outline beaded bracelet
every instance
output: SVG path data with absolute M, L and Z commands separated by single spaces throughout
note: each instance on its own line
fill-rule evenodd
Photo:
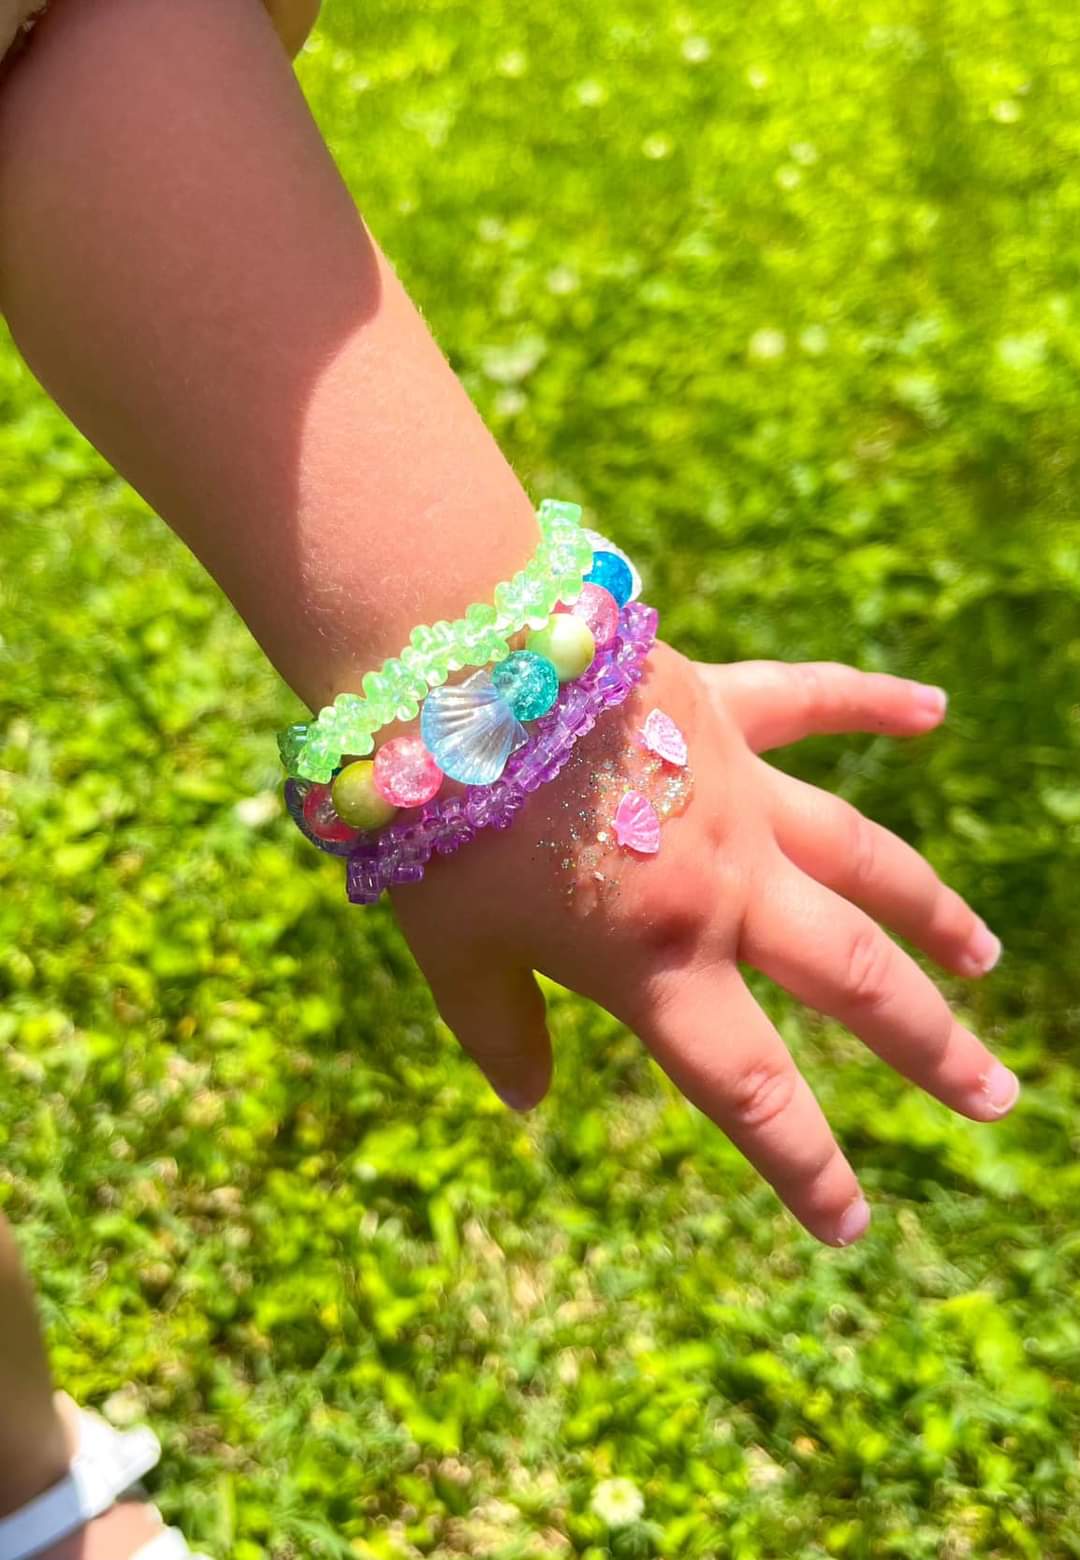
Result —
M 572 503 L 545 499 L 536 512 L 542 538 L 531 561 L 509 581 L 496 586 L 492 604 L 473 604 L 460 620 L 419 626 L 411 632 L 409 646 L 362 679 L 362 694 L 342 693 L 310 723 L 296 723 L 278 737 L 279 752 L 290 776 L 328 782 L 344 753 L 365 756 L 373 750 L 375 734 L 393 720 L 407 721 L 415 718 L 430 689 L 444 684 L 450 671 L 504 661 L 510 654 L 509 639 L 527 627 L 538 630 L 547 624 L 557 603 L 573 604 L 579 597 L 585 575 L 592 567 L 595 548 L 580 525 L 581 508 Z
M 347 892 L 351 903 L 366 904 L 377 901 L 383 890 L 396 884 L 420 881 L 433 852 L 449 856 L 485 828 L 506 829 L 532 792 L 557 777 L 580 739 L 588 733 L 603 712 L 622 703 L 643 676 L 645 660 L 654 642 L 658 619 L 656 610 L 631 600 L 620 612 L 615 637 L 594 659 L 582 675 L 563 687 L 553 708 L 536 722 L 531 734 L 511 755 L 500 777 L 492 784 L 470 786 L 464 794 L 426 803 L 411 820 L 398 822 L 376 834 L 348 841 L 328 839 L 312 832 L 303 807 L 310 788 L 290 777 L 285 786 L 286 803 L 293 820 L 309 840 L 323 850 L 347 857 Z
M 445 854 L 469 840 L 480 826 L 506 827 L 528 793 L 558 773 L 578 737 L 591 728 L 601 710 L 624 699 L 641 674 L 639 667 L 655 635 L 656 614 L 633 600 L 642 587 L 639 574 L 625 554 L 599 534 L 578 526 L 578 507 L 547 502 L 538 511 L 546 540 L 567 541 L 570 527 L 584 572 L 561 578 L 550 615 L 536 618 L 524 650 L 511 651 L 506 639 L 492 645 L 492 663 L 461 683 L 432 686 L 422 705 L 419 736 L 406 734 L 382 743 L 373 761 L 362 757 L 326 769 L 332 758 L 342 759 L 353 747 L 334 754 L 323 748 L 317 779 L 305 774 L 302 759 L 311 727 L 297 726 L 278 739 L 289 774 L 285 794 L 289 813 L 306 837 L 324 851 L 350 858 L 349 893 L 356 902 L 372 902 L 390 883 L 416 880 L 433 849 Z M 501 585 L 495 593 L 502 633 L 513 606 Z M 463 795 L 434 800 L 446 777 L 466 787 Z M 412 813 L 388 828 L 401 808 Z M 445 625 L 444 645 L 458 625 Z M 531 735 L 522 722 L 534 723 Z

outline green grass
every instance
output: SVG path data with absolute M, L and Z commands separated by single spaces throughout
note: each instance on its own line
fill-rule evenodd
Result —
M 315 1556 L 860 1557 L 1080 1556 L 1078 892 L 1080 861 L 1080 395 L 1077 388 L 1080 22 L 1056 0 L 779 0 L 756 8 L 683 0 L 602 0 L 586 5 L 333 0 L 300 69 L 306 91 L 361 206 L 531 491 L 576 497 L 643 560 L 670 638 L 703 657 L 832 657 L 942 681 L 953 696 L 947 728 L 920 742 L 819 741 L 782 758 L 915 841 L 1005 939 L 1001 971 L 955 1000 L 1024 1078 L 1023 1105 L 996 1129 L 967 1124 L 904 1085 L 844 1035 L 762 988 L 876 1203 L 873 1233 L 850 1253 L 827 1252 L 802 1235 L 714 1129 L 680 1100 L 629 1035 L 576 999 L 554 994 L 557 1085 L 528 1121 L 506 1114 L 441 1029 L 388 914 L 347 908 L 337 865 L 312 853 L 281 816 L 273 732 L 298 709 L 213 585 L 50 407 L 8 346 L 0 348 L 0 1195 L 40 1287 L 60 1381 L 122 1422 L 146 1413 L 168 1446 L 153 1487 L 167 1515 L 219 1560 Z M 618 1476 L 641 1490 L 643 1518 L 612 1530 L 592 1507 L 596 1486 Z

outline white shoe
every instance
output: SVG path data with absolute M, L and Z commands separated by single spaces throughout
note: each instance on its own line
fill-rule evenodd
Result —
M 0 1520 L 0 1560 L 28 1560 L 110 1509 L 121 1496 L 158 1463 L 162 1451 L 156 1436 L 145 1426 L 126 1432 L 117 1431 L 96 1415 L 78 1409 L 79 1446 L 66 1475 L 51 1488 L 12 1515 Z M 178 1529 L 165 1528 L 132 1556 L 132 1560 L 209 1560 L 206 1556 L 193 1555 Z

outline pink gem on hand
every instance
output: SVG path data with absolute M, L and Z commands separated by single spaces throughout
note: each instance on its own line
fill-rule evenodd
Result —
M 678 767 L 685 767 L 688 761 L 687 743 L 680 729 L 671 717 L 658 708 L 654 708 L 644 722 L 641 733 L 644 744 L 648 749 L 667 762 Z
M 660 822 L 658 814 L 649 800 L 638 791 L 629 790 L 623 794 L 614 816 L 613 824 L 617 843 L 643 854 L 657 853 L 660 843 Z

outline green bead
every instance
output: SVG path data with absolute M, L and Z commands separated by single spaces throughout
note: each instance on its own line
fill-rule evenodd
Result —
M 496 587 L 493 602 L 469 605 L 462 620 L 416 626 L 403 653 L 362 678 L 362 694 L 342 694 L 304 732 L 299 725 L 279 737 L 279 748 L 289 773 L 305 778 L 328 781 L 343 754 L 367 755 L 374 749 L 374 734 L 392 721 L 413 719 L 429 688 L 444 683 L 449 673 L 464 667 L 505 663 L 513 657 L 508 642 L 524 628 L 542 633 L 557 602 L 573 603 L 580 596 L 582 577 L 592 566 L 593 548 L 581 527 L 582 507 L 569 501 L 544 500 L 535 511 L 541 538 L 530 561 L 509 580 Z
M 484 646 L 482 658 L 477 664 L 485 665 L 489 662 L 499 662 L 505 660 L 510 652 L 506 637 L 493 632 L 488 643 Z
M 560 683 L 578 679 L 593 661 L 595 654 L 595 640 L 590 628 L 582 619 L 568 613 L 555 613 L 545 627 L 529 634 L 526 641 L 527 649 L 547 659 L 554 666 Z
M 397 808 L 385 800 L 375 788 L 373 760 L 361 759 L 344 767 L 332 782 L 331 795 L 334 810 L 345 823 L 357 829 L 370 830 L 382 827 L 396 815 Z
M 343 739 L 340 746 L 339 757 L 343 754 L 348 754 L 359 758 L 372 752 L 375 746 L 373 733 L 363 727 L 347 734 Z
M 369 671 L 363 676 L 361 684 L 364 697 L 370 705 L 377 706 L 385 701 L 387 690 L 386 680 L 381 671 Z
M 410 645 L 415 649 L 424 654 L 428 654 L 435 647 L 436 639 L 430 627 L 426 625 L 419 625 L 412 630 L 410 637 Z
M 325 783 L 330 780 L 340 756 L 340 751 L 335 741 L 325 734 L 320 732 L 317 727 L 312 727 L 296 762 L 300 777 Z
M 513 632 L 519 625 L 523 595 L 523 582 L 520 576 L 516 576 L 512 581 L 499 583 L 494 592 L 494 602 L 497 613 L 497 624 L 514 625 Z
M 541 503 L 537 512 L 539 522 L 542 528 L 546 530 L 561 524 L 580 524 L 582 512 L 581 506 L 573 502 L 545 499 Z
M 473 604 L 466 609 L 465 621 L 470 629 L 488 629 L 494 624 L 496 617 L 496 609 L 491 604 Z
M 400 661 L 413 675 L 422 679 L 426 682 L 427 670 L 430 658 L 428 653 L 415 647 L 410 644 L 401 652 Z
M 393 712 L 393 718 L 403 721 L 413 720 L 419 711 L 419 702 L 427 693 L 427 678 L 419 678 L 399 659 L 391 659 L 384 664 L 382 675 L 385 680 L 387 691 L 387 701 Z
M 434 645 L 431 662 L 440 670 L 440 681 L 444 681 L 447 672 L 457 670 L 466 664 L 461 642 L 460 625 L 441 620 L 432 626 Z
M 300 722 L 292 725 L 278 735 L 277 740 L 279 752 L 287 774 L 292 777 L 299 777 L 300 771 L 296 765 L 303 750 L 307 734 L 310 728 L 308 723 Z
M 525 626 L 536 629 L 541 628 L 551 611 L 547 600 L 548 594 L 547 580 L 541 578 L 529 578 L 524 594 L 523 601 L 525 616 Z

